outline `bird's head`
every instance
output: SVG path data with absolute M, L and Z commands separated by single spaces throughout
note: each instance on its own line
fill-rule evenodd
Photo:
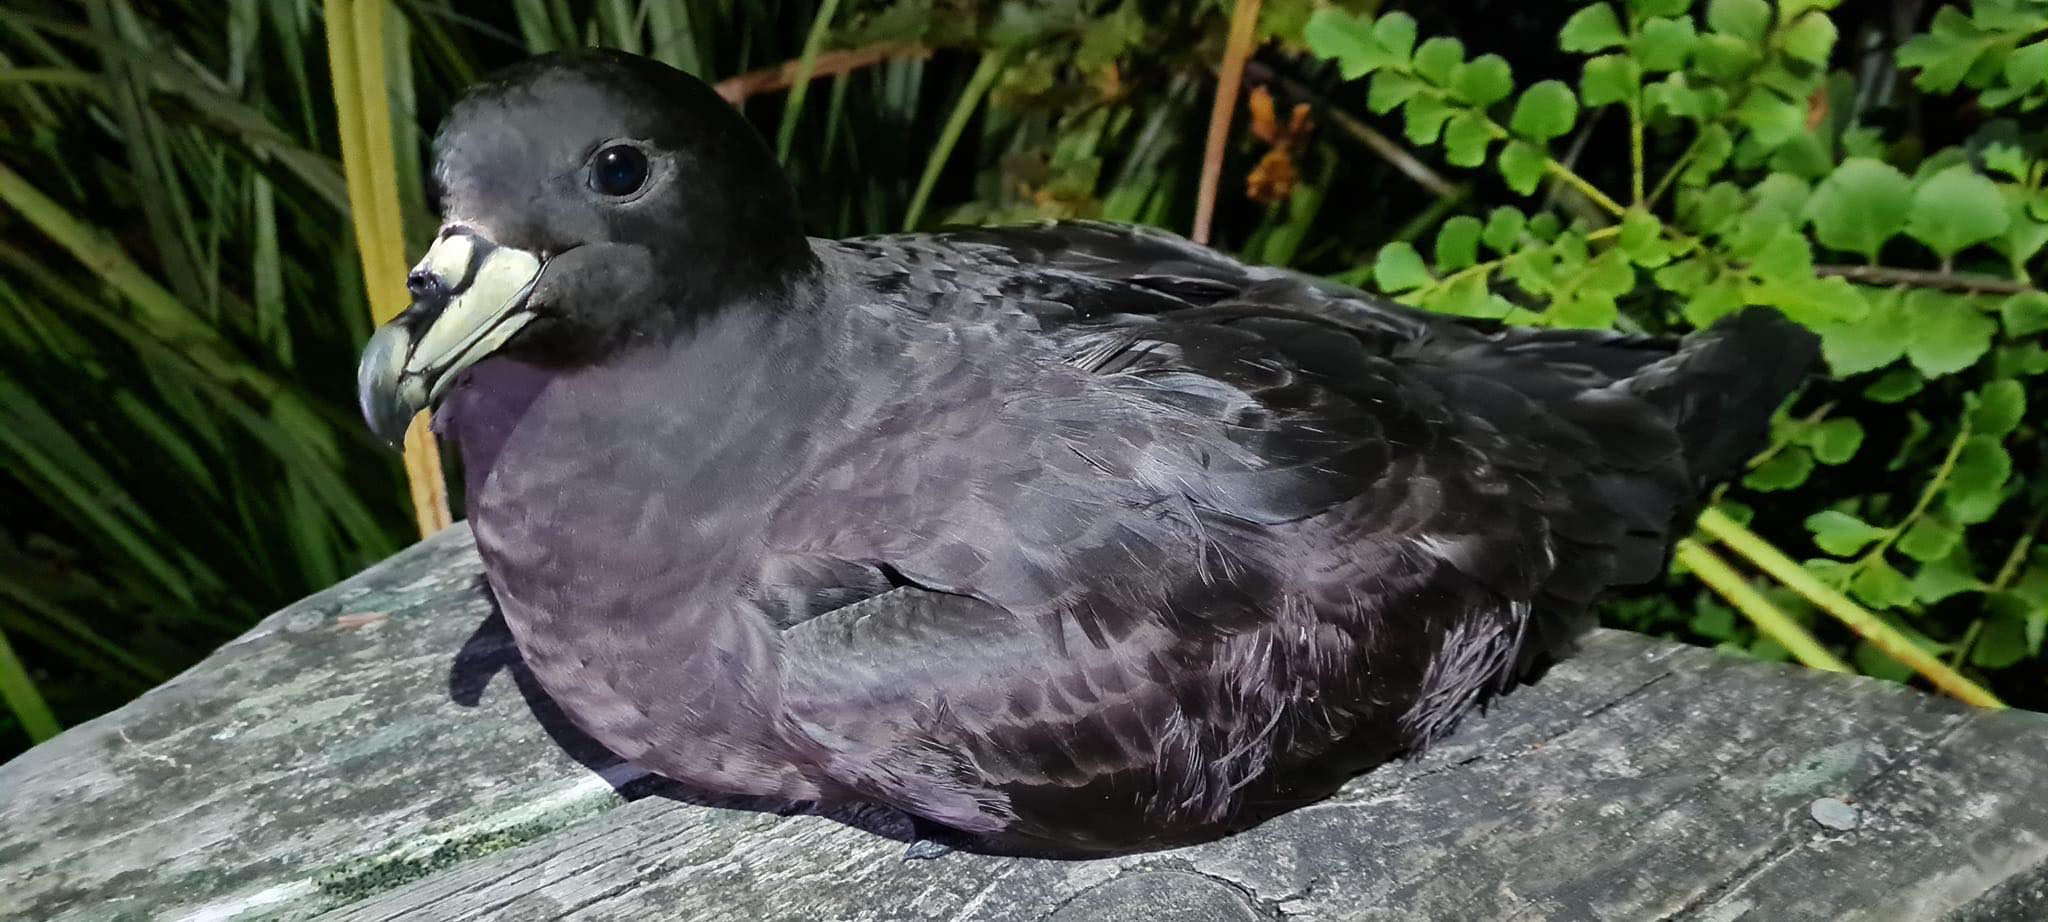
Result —
M 414 415 L 436 401 L 464 370 L 494 354 L 554 368 L 586 365 L 687 328 L 694 319 L 733 303 L 759 303 L 815 266 L 793 192 L 759 134 L 709 86 L 660 62 L 612 51 L 586 50 L 532 58 L 469 89 L 446 118 L 435 140 L 433 177 L 444 222 L 433 244 L 407 277 L 413 304 L 374 334 L 359 366 L 359 398 L 367 423 L 395 444 Z

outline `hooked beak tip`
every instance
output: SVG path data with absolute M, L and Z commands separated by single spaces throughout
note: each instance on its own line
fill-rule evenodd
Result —
M 379 329 L 366 347 L 358 370 L 358 390 L 359 408 L 368 427 L 381 441 L 394 448 L 400 447 L 412 419 L 424 406 L 424 389 L 416 377 L 405 372 L 404 366 L 411 351 L 412 337 L 410 330 L 400 322 L 395 321 Z
M 407 280 L 416 302 L 376 331 L 364 351 L 358 371 L 358 403 L 367 425 L 378 437 L 394 447 L 401 445 L 413 418 L 434 403 L 465 369 L 496 352 L 534 318 L 527 304 L 545 261 L 531 252 L 495 244 L 469 228 L 453 224 L 445 228 Z

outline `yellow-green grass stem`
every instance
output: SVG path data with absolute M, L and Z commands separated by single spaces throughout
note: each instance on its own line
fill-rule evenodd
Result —
M 1828 613 L 1885 654 L 1913 669 L 1939 690 L 1971 705 L 1999 710 L 2007 706 L 1992 693 L 1973 682 L 1866 609 L 1820 579 L 1747 528 L 1716 509 L 1707 509 L 1699 519 L 1700 529 Z
M 346 188 L 372 320 L 383 323 L 404 309 L 406 297 L 402 282 L 406 270 L 384 57 L 384 16 L 389 15 L 388 0 L 325 0 L 325 25 Z M 404 454 L 406 473 L 417 527 L 424 538 L 446 527 L 451 519 L 439 454 L 424 413 L 406 433 Z
M 1711 589 L 1751 621 L 1758 631 L 1783 647 L 1799 662 L 1809 667 L 1839 673 L 1854 673 L 1849 665 L 1824 647 L 1814 636 L 1758 591 L 1739 573 L 1718 555 L 1695 540 L 1685 538 L 1677 546 L 1676 559 Z

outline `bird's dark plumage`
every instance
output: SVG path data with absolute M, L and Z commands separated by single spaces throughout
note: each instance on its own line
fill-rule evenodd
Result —
M 533 671 L 578 725 L 628 758 L 686 783 L 771 797 L 873 800 L 991 840 L 1082 851 L 1144 848 L 1218 834 L 1323 795 L 1350 774 L 1427 743 L 1570 636 L 1603 589 L 1655 578 L 1703 493 L 1759 447 L 1770 415 L 1814 360 L 1813 338 L 1773 314 L 1748 311 L 1682 340 L 1494 327 L 1423 314 L 1318 279 L 1247 265 L 1159 231 L 1084 222 L 834 241 L 804 239 L 785 183 L 745 123 L 689 78 L 637 58 L 590 53 L 541 59 L 471 94 L 436 142 L 451 242 L 424 261 L 455 292 L 495 271 L 496 245 L 538 255 L 512 308 L 425 304 L 364 361 L 366 408 L 408 380 L 407 409 L 466 365 L 439 418 L 466 453 L 472 521 L 496 595 Z M 653 163 L 645 188 L 626 201 L 585 180 L 597 150 L 635 144 Z M 434 326 L 478 323 L 493 350 L 436 365 Z M 896 608 L 843 608 L 900 584 L 926 589 Z

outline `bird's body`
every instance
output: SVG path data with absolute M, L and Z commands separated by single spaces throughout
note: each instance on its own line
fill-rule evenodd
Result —
M 1235 263 L 1162 234 L 1092 224 L 817 244 L 824 270 L 791 304 L 720 315 L 673 341 L 573 372 L 488 361 L 452 396 L 447 417 L 473 475 L 472 521 L 501 605 L 535 673 L 584 728 L 628 758 L 682 780 L 740 794 L 881 800 L 955 828 L 1102 849 L 1203 835 L 1322 793 L 1349 772 L 1429 741 L 1545 647 L 1532 633 L 1559 640 L 1627 553 L 1661 560 L 1672 517 L 1692 490 L 1677 435 L 1658 407 L 1589 367 L 1567 367 L 1544 352 L 1597 351 L 1633 370 L 1671 347 L 1598 334 L 1481 333 Z M 829 612 L 903 582 L 949 595 L 876 618 Z M 1628 491 L 1602 496 L 1599 476 L 1621 477 L 1663 508 L 1631 511 Z M 1627 535 L 1631 513 L 1656 530 Z
M 1238 262 L 1164 233 L 1092 223 L 793 244 L 774 253 L 786 271 L 714 290 L 642 280 L 638 321 L 583 332 L 573 309 L 531 310 L 584 345 L 564 354 L 531 331 L 469 368 L 437 419 L 463 446 L 471 519 L 496 597 L 534 675 L 579 726 L 629 760 L 681 781 L 732 793 L 881 803 L 988 840 L 1085 852 L 1150 847 L 1218 834 L 1322 795 L 1352 773 L 1426 744 L 1569 637 L 1601 590 L 1654 578 L 1701 494 L 1756 448 L 1769 415 L 1814 358 L 1811 339 L 1772 314 L 1745 313 L 1683 341 L 1471 325 L 1380 302 L 1352 289 Z M 526 231 L 568 279 L 599 247 Z M 534 302 L 573 296 L 542 267 L 527 285 Z M 461 193 L 462 146 L 443 135 L 442 174 Z M 470 197 L 460 232 L 508 225 Z M 555 75 L 539 73 L 499 98 L 547 98 Z M 887 607 L 845 607 L 900 585 L 920 590 Z M 658 247 L 615 221 L 605 247 Z M 618 86 L 568 70 L 565 94 Z M 365 370 L 398 368 L 399 352 L 373 346 Z

